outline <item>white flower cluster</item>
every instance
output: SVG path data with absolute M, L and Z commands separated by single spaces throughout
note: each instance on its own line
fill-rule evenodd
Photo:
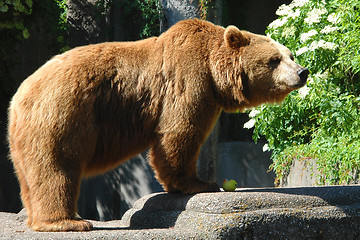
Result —
M 286 5 L 284 4 L 280 6 L 276 12 L 277 15 L 280 16 L 284 16 L 286 18 L 290 18 L 290 17 L 294 19 L 300 16 L 301 11 L 299 10 L 301 9 L 295 9 L 295 11 L 293 11 L 293 6 L 289 5 Z
M 305 53 L 306 52 L 310 51 L 314 51 L 317 49 L 321 49 L 319 48 L 326 50 L 333 50 L 337 49 L 338 45 L 332 42 L 327 42 L 323 40 L 318 40 L 320 41 L 313 41 L 310 45 L 309 47 L 305 46 L 299 49 L 295 52 L 296 56 L 299 56 Z
M 299 8 L 304 6 L 305 5 L 310 1 L 308 0 L 295 0 L 291 2 L 290 5 L 292 8 L 296 7 L 300 7 Z
M 337 24 L 339 20 L 339 16 L 338 16 L 334 13 L 332 13 L 328 15 L 327 19 L 330 23 Z
M 281 19 L 277 19 L 272 22 L 269 24 L 269 28 L 276 29 L 283 26 L 287 21 L 287 18 L 283 18 Z
M 319 32 L 323 34 L 328 34 L 334 32 L 338 30 L 338 27 L 334 26 L 333 26 L 327 25 L 329 26 L 326 26 Z
M 304 43 L 305 42 L 311 38 L 312 37 L 318 34 L 318 32 L 317 31 L 313 29 L 313 30 L 308 31 L 310 32 L 302 33 L 300 36 L 300 41 Z
M 310 92 L 310 88 L 309 87 L 305 85 L 304 87 L 300 88 L 298 92 L 299 92 L 299 95 L 302 96 L 300 97 L 304 99 L 309 93 Z
M 247 129 L 250 129 L 254 127 L 255 125 L 256 120 L 254 119 L 250 119 L 249 121 L 245 123 L 243 127 Z
M 259 114 L 260 114 L 260 110 L 256 109 L 254 109 L 250 111 L 249 116 L 250 118 L 254 118 L 255 117 Z
M 255 125 L 256 120 L 253 118 L 260 114 L 260 110 L 256 109 L 254 109 L 250 111 L 249 116 L 250 120 L 245 123 L 244 124 L 244 128 L 250 129 L 254 127 Z
M 301 8 L 311 1 L 309 0 L 293 0 L 289 5 L 283 4 L 277 9 L 276 14 L 282 18 L 277 19 L 270 23 L 269 28 L 275 29 L 283 26 L 287 22 L 290 17 L 294 19 L 299 17 L 301 13 Z M 309 12 L 304 20 L 304 22 L 310 25 L 320 22 L 323 16 L 327 14 L 328 12 L 324 5 L 327 3 L 322 0 L 322 6 L 314 9 Z M 334 12 L 327 17 L 327 20 L 331 23 L 336 24 L 338 21 L 338 17 Z M 332 32 L 338 30 L 334 28 L 331 29 L 329 28 L 325 30 Z
M 318 34 L 318 32 L 314 29 L 312 30 L 308 31 L 310 32 L 302 33 L 300 36 L 300 41 L 303 43 L 310 39 L 314 36 Z M 334 32 L 338 30 L 338 27 L 334 26 L 333 26 L 327 25 L 329 26 L 326 26 L 319 32 L 323 34 L 328 34 Z
M 307 16 L 304 20 L 304 22 L 310 25 L 312 25 L 314 23 L 319 23 L 323 15 L 328 13 L 327 9 L 324 7 L 320 8 L 316 8 L 309 12 Z
M 327 42 L 323 40 L 318 40 L 320 41 L 315 41 L 311 43 L 309 48 L 310 48 L 311 51 L 313 51 L 320 48 L 327 50 L 335 50 L 338 46 L 338 45 L 332 42 Z
M 304 53 L 309 51 L 309 48 L 306 46 L 303 47 L 299 49 L 295 52 L 296 56 L 300 56 L 300 55 L 304 54 Z
M 281 27 L 287 22 L 289 18 L 293 18 L 294 19 L 300 16 L 301 12 L 301 10 L 299 8 L 303 6 L 310 1 L 308 0 L 295 0 L 288 5 L 284 4 L 280 6 L 276 12 L 277 15 L 282 17 L 280 20 L 280 18 L 275 20 L 271 23 L 269 24 L 269 28 L 275 29 Z
M 264 144 L 262 149 L 264 153 L 265 152 L 270 150 L 270 149 L 268 144 L 266 144 L 268 143 Z
M 261 113 L 261 111 L 257 109 L 254 109 L 250 111 L 249 115 L 248 115 L 250 119 L 249 121 L 245 123 L 243 127 L 247 129 L 250 129 L 254 127 L 256 122 L 256 120 L 254 119 L 257 115 Z
M 293 13 L 292 7 L 288 6 L 290 5 L 283 4 L 277 9 L 276 14 L 279 16 L 288 16 L 288 15 Z

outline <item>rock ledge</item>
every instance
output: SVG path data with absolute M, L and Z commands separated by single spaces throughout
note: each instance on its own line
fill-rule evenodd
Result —
M 235 192 L 203 193 L 192 195 L 157 193 L 148 195 L 138 200 L 130 210 L 125 213 L 122 220 L 103 222 L 91 221 L 95 227 L 94 231 L 89 232 L 47 233 L 37 233 L 27 228 L 24 223 L 25 217 L 22 211 L 18 214 L 0 213 L 0 239 L 93 239 L 97 238 L 102 239 L 245 239 L 312 239 L 316 238 L 333 239 L 360 239 L 360 186 L 338 186 L 336 187 L 282 188 L 239 189 Z

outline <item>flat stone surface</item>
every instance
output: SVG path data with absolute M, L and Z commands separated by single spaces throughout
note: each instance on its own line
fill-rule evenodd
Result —
M 105 222 L 91 221 L 95 227 L 94 231 L 88 232 L 48 233 L 36 233 L 25 226 L 25 216 L 22 212 L 18 214 L 6 213 L 0 213 L 0 239 L 128 239 L 360 239 L 360 186 L 338 186 L 336 187 L 281 188 L 243 189 L 238 189 L 234 192 L 204 193 L 192 195 L 187 195 L 159 193 L 147 195 L 135 202 L 134 207 L 125 213 L 122 220 Z
M 193 195 L 170 195 L 162 193 L 148 195 L 135 203 L 132 209 L 125 213 L 122 220 L 124 224 L 128 225 L 132 228 L 148 228 L 171 227 L 178 229 L 189 229 L 202 234 L 201 236 L 207 239 L 310 239 L 314 238 L 335 239 L 360 239 L 360 186 L 338 186 L 334 187 L 283 188 L 239 189 L 235 192 L 205 193 Z
M 161 229 L 131 229 L 125 226 L 120 220 L 103 222 L 97 221 L 90 221 L 94 226 L 94 230 L 89 232 L 36 232 L 28 228 L 25 223 L 26 216 L 21 213 L 17 214 L 0 212 L 0 239 L 28 239 L 26 240 L 35 239 L 127 239 L 131 240 L 146 239 L 199 239 L 200 234 L 193 231 L 188 231 L 184 229 L 165 228 Z

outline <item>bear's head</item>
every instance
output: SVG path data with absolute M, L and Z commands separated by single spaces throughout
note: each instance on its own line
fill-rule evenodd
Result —
M 267 37 L 240 30 L 234 26 L 228 26 L 223 33 L 223 38 L 218 44 L 219 48 L 211 53 L 212 59 L 211 64 L 214 81 L 219 94 L 218 95 L 225 111 L 233 111 L 256 106 L 263 103 L 273 103 L 280 102 L 285 98 L 288 93 L 305 85 L 309 73 L 308 69 L 301 66 L 294 62 L 294 57 L 288 48 Z

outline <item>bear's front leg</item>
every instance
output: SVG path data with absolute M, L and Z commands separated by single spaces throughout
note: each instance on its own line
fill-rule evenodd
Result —
M 197 176 L 196 164 L 203 138 L 199 135 L 195 135 L 188 132 L 168 132 L 161 135 L 150 150 L 149 155 L 150 163 L 154 169 L 158 180 L 167 192 L 172 193 L 180 192 L 184 194 L 189 194 L 203 192 L 210 192 L 219 191 L 219 186 L 215 183 L 202 182 Z

